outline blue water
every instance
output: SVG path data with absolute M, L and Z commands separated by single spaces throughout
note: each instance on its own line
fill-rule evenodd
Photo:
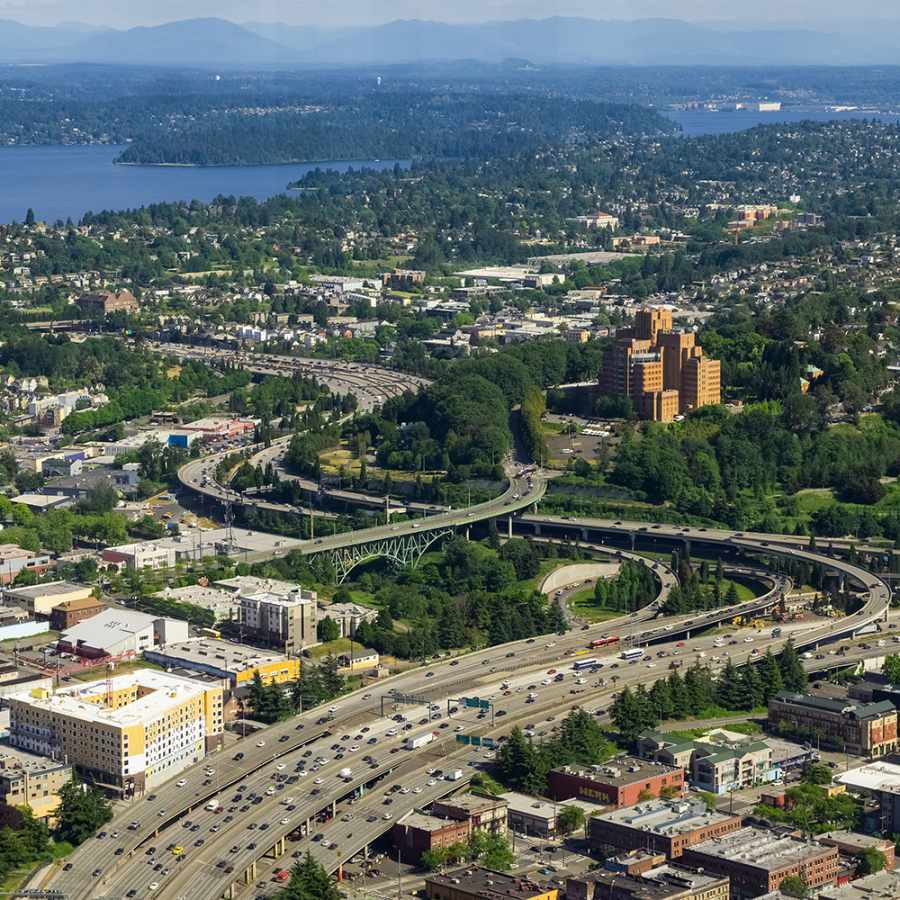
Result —
M 122 150 L 119 146 L 90 146 L 0 147 L 0 222 L 22 221 L 30 206 L 38 219 L 50 222 L 71 217 L 75 222 L 87 211 L 122 210 L 164 201 L 208 201 L 219 195 L 249 196 L 264 199 L 285 191 L 288 183 L 317 168 L 344 171 L 353 168 L 393 168 L 394 161 L 362 161 L 274 166 L 198 168 L 121 166 L 112 163 Z
M 693 136 L 731 133 L 749 129 L 758 125 L 812 121 L 816 122 L 835 121 L 847 121 L 859 119 L 877 119 L 884 122 L 900 122 L 900 115 L 889 113 L 857 112 L 798 111 L 784 110 L 777 112 L 762 112 L 746 110 L 713 112 L 700 110 L 664 111 L 664 114 L 681 125 L 685 136 Z

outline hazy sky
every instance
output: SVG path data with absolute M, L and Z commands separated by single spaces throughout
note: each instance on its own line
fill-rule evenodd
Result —
M 746 24 L 802 24 L 828 27 L 830 19 L 848 15 L 848 4 L 843 0 L 709 0 L 449 0 L 345 0 L 332 4 L 299 0 L 133 0 L 0 0 L 0 16 L 32 24 L 54 24 L 61 21 L 79 21 L 122 28 L 201 16 L 219 16 L 236 21 L 280 21 L 298 24 L 346 25 L 379 23 L 399 18 L 425 18 L 444 21 L 474 21 L 557 15 L 580 15 L 595 18 L 631 19 L 649 17 L 663 17 Z M 857 0 L 852 5 L 853 20 L 862 25 L 866 19 L 898 18 L 887 0 Z

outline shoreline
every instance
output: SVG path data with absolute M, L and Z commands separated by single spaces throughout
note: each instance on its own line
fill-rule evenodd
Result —
M 141 162 L 121 161 L 115 158 L 111 164 L 139 168 L 163 168 L 206 169 L 240 169 L 274 167 L 302 166 L 336 166 L 340 165 L 350 167 L 357 165 L 363 167 L 375 165 L 384 166 L 400 164 L 408 167 L 411 163 L 411 159 L 398 159 L 350 160 L 342 159 L 320 160 L 299 160 L 280 162 L 239 163 L 212 163 L 208 164 L 194 163 L 148 162 Z

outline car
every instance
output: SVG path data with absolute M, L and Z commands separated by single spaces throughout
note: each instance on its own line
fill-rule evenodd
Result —
M 289 740 L 289 735 L 283 735 L 279 738 L 279 742 L 283 743 Z
M 323 784 L 323 779 L 320 777 L 316 777 L 314 780 L 314 784 L 319 785 Z
M 181 788 L 187 785 L 187 780 L 182 778 L 183 779 L 179 779 L 176 783 L 176 786 Z
M 235 761 L 239 761 L 243 759 L 244 759 L 244 753 L 242 752 L 238 752 L 238 753 L 234 755 L 233 760 Z
M 92 877 L 98 877 L 103 874 L 102 873 L 102 869 L 101 868 L 97 868 L 92 871 Z
M 283 763 L 278 763 L 276 766 L 276 770 L 279 771 L 283 771 L 286 767 L 287 766 Z
M 265 746 L 265 742 L 264 740 L 260 740 L 256 742 L 256 746 L 257 748 L 261 748 Z
M 281 825 L 287 825 L 289 824 L 291 820 L 287 817 L 281 819 Z
M 392 819 L 392 814 L 389 812 L 385 812 L 382 816 L 383 820 L 388 820 Z
M 148 890 L 152 892 L 153 891 L 157 890 L 159 886 L 158 882 L 151 882 L 148 886 Z
M 73 865 L 70 861 L 63 866 L 63 871 L 70 871 L 73 867 Z

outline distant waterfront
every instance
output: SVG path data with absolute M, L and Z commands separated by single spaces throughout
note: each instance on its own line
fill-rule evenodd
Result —
M 835 120 L 842 121 L 873 119 L 886 122 L 900 122 L 900 115 L 893 113 L 860 112 L 798 111 L 788 109 L 775 112 L 762 112 L 747 110 L 723 110 L 715 112 L 703 110 L 663 111 L 665 115 L 681 125 L 685 136 L 696 136 L 737 132 L 761 125 L 807 121 L 822 122 Z
M 112 165 L 122 148 L 117 146 L 90 145 L 86 146 L 29 146 L 0 148 L 0 223 L 23 220 L 29 207 L 33 208 L 38 219 L 50 222 L 71 217 L 75 222 L 89 211 L 120 210 L 169 201 L 211 200 L 218 195 L 250 196 L 260 200 L 285 192 L 289 183 L 316 169 L 343 171 L 353 168 L 393 168 L 395 160 L 359 161 L 264 166 L 204 168 Z

